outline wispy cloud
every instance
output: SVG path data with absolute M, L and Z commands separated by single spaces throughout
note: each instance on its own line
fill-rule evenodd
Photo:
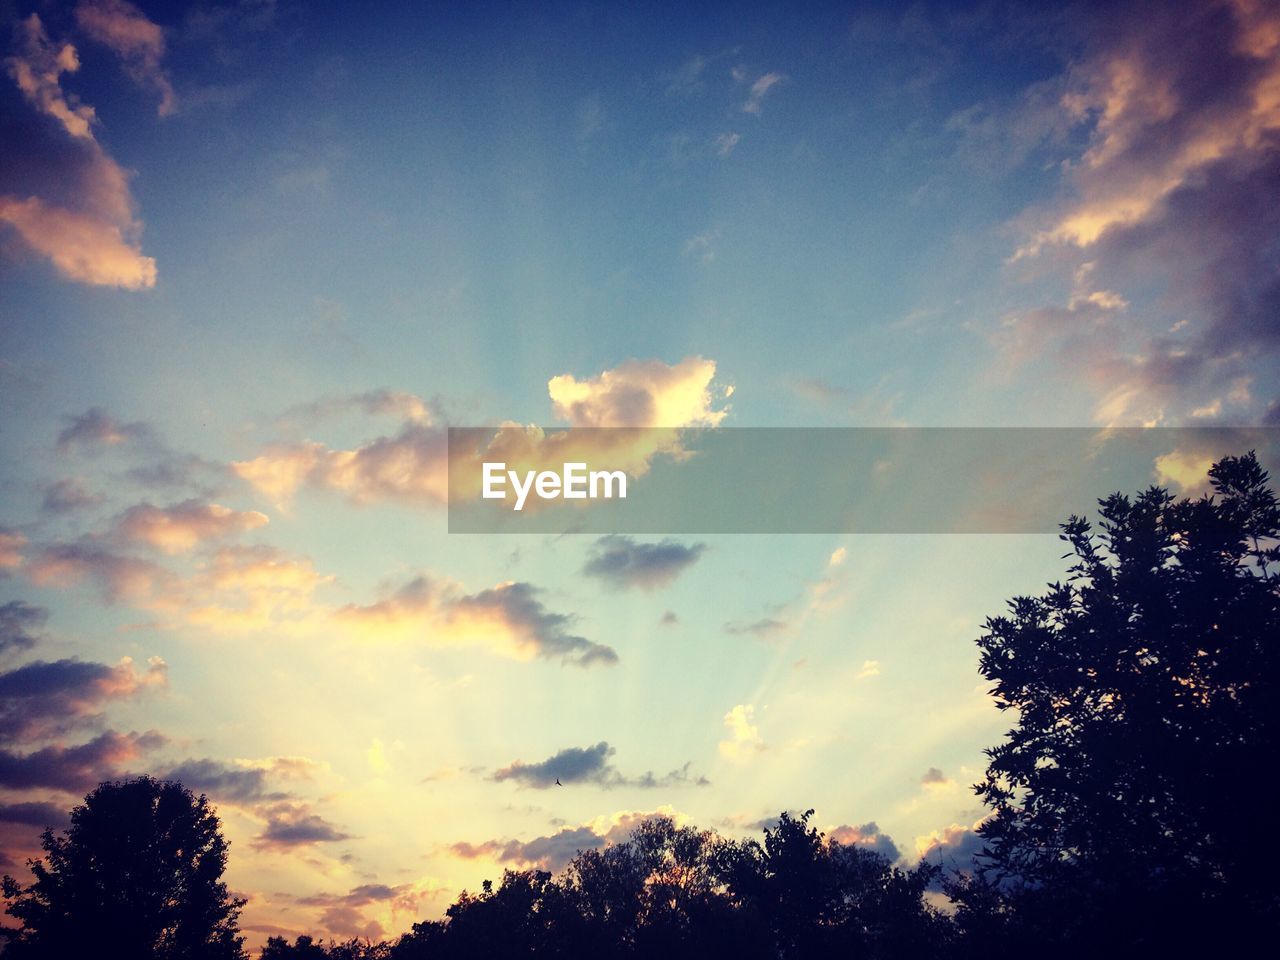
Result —
M 166 44 L 163 30 L 127 0 L 88 0 L 76 6 L 75 17 L 79 26 L 89 38 L 105 46 L 119 57 L 131 78 L 141 85 L 153 88 L 160 96 L 158 111 L 161 116 L 172 114 L 177 110 L 177 99 L 168 75 L 163 65 Z

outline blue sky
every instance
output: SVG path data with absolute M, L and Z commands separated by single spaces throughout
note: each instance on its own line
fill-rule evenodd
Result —
M 436 486 L 439 434 L 449 424 L 788 426 L 1091 426 L 1275 424 L 1279 218 L 1264 202 L 1280 184 L 1280 13 L 1262 0 L 1139 6 L 861 5 L 497 9 L 476 5 L 381 4 L 375 12 L 270 0 L 179 5 L 87 0 L 78 4 L 4 4 L 0 124 L 0 667 L 0 845 L 9 871 L 37 849 L 29 803 L 65 809 L 100 778 L 143 772 L 181 776 L 220 805 L 249 932 L 390 936 L 507 866 L 552 865 L 661 808 L 732 833 L 786 809 L 814 807 L 824 829 L 907 856 L 962 850 L 981 811 L 968 788 L 1006 724 L 983 691 L 973 642 L 985 617 L 1062 573 L 1054 537 L 678 537 L 656 561 L 648 537 L 621 542 L 629 562 L 658 567 L 650 580 L 592 576 L 597 537 L 450 536 Z M 1171 450 L 1150 477 L 1183 493 L 1203 480 L 1203 451 Z M 674 422 L 627 421 L 637 395 Z M 580 406 L 562 405 L 555 382 L 579 385 Z

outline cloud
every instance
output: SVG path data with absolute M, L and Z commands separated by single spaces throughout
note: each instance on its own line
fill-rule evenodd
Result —
M 766 617 L 753 622 L 745 623 L 734 621 L 724 624 L 725 631 L 731 634 L 752 636 L 765 641 L 774 641 L 787 632 L 791 627 L 783 620 L 771 617 Z
M 597 540 L 582 571 L 584 575 L 597 578 L 616 589 L 630 589 L 653 590 L 668 586 L 686 569 L 694 564 L 705 550 L 707 545 L 700 543 L 687 546 L 667 538 L 658 543 L 640 543 L 629 537 L 610 534 Z
M 94 108 L 69 99 L 61 87 L 61 74 L 77 72 L 80 65 L 77 51 L 71 43 L 55 45 L 50 40 L 38 15 L 33 13 L 20 24 L 17 33 L 21 40 L 22 51 L 6 60 L 10 75 L 19 89 L 37 110 L 56 120 L 71 137 L 92 140 L 91 124 L 95 121 Z
M 536 597 L 538 590 L 529 583 L 507 582 L 474 594 L 463 594 L 456 585 L 419 576 L 385 599 L 368 606 L 347 605 L 336 612 L 337 620 L 356 628 L 372 639 L 415 639 L 438 645 L 485 645 L 515 659 L 547 658 L 582 667 L 616 664 L 618 657 L 613 649 L 568 632 L 572 617 L 548 611 Z
M 75 14 L 78 25 L 93 40 L 104 45 L 120 58 L 127 72 L 136 83 L 155 89 L 161 97 L 157 112 L 162 116 L 170 115 L 177 110 L 177 100 L 170 80 L 161 63 L 165 53 L 165 37 L 162 29 L 150 20 L 136 7 L 124 0 L 90 0 L 77 5 Z
M 862 667 L 856 677 L 856 679 L 866 679 L 880 675 L 881 672 L 879 660 L 864 660 Z
M 1176 487 L 1181 494 L 1198 494 L 1211 491 L 1212 487 L 1208 473 L 1214 462 L 1213 456 L 1188 450 L 1176 449 L 1169 453 L 1156 457 L 1154 464 L 1154 471 L 1156 482 L 1164 487 Z
M 513 863 L 528 867 L 537 867 L 553 872 L 560 872 L 581 850 L 594 849 L 605 843 L 605 838 L 588 825 L 563 829 L 554 834 L 537 837 L 527 841 L 507 840 L 492 840 L 479 844 L 461 842 L 453 844 L 450 849 L 456 855 L 464 859 L 490 858 L 502 863 Z
M 769 72 L 758 77 L 751 85 L 748 97 L 742 107 L 742 111 L 758 115 L 761 113 L 763 100 L 766 94 L 774 87 L 786 79 L 783 74 L 776 72 Z
M 714 145 L 717 155 L 721 157 L 728 157 L 740 141 L 741 137 L 739 133 L 733 132 L 719 134 L 714 141 Z
M 56 443 L 58 451 L 65 451 L 80 447 L 112 446 L 129 442 L 151 443 L 154 438 L 149 428 L 143 423 L 122 424 L 100 407 L 93 407 L 81 415 L 65 418 L 69 423 L 58 435 Z
M 0 605 L 0 654 L 15 650 L 29 649 L 35 645 L 39 638 L 38 630 L 44 625 L 48 617 L 47 609 L 16 600 Z
M 23 563 L 22 549 L 27 543 L 27 538 L 19 532 L 0 527 L 0 577 L 5 576 L 6 572 L 20 567 Z
M 303 803 L 282 803 L 270 807 L 265 811 L 267 822 L 263 832 L 255 838 L 255 846 L 260 849 L 270 849 L 282 851 L 323 843 L 339 842 L 351 838 L 349 834 L 343 832 L 333 824 L 311 811 L 310 807 Z
M 436 420 L 436 412 L 431 404 L 413 393 L 385 388 L 360 393 L 334 396 L 293 407 L 279 418 L 279 422 L 286 425 L 317 422 L 354 411 L 360 412 L 368 416 L 389 415 L 411 422 L 428 424 Z
M 43 548 L 27 565 L 27 572 L 33 582 L 40 586 L 67 586 L 87 580 L 97 585 L 107 603 L 114 603 L 122 599 L 132 602 L 140 603 L 159 596 L 163 588 L 172 586 L 173 578 L 170 573 L 151 562 L 112 551 L 88 540 L 53 544 Z
M 901 854 L 898 848 L 889 836 L 883 833 L 875 822 L 870 822 L 860 826 L 842 825 L 828 832 L 828 838 L 844 845 L 856 846 L 874 851 L 892 861 L 898 860 Z
M 724 717 L 723 720 L 728 736 L 718 744 L 720 754 L 731 760 L 745 760 L 767 748 L 754 721 L 754 705 L 746 704 L 735 705 Z
M 110 700 L 131 698 L 143 690 L 167 685 L 167 666 L 161 658 L 153 657 L 141 673 L 130 658 L 125 657 L 115 666 L 72 659 L 51 662 L 37 661 L 0 674 L 0 736 L 26 738 L 60 732 L 98 716 L 104 703 Z
M 984 848 L 984 843 L 977 831 L 983 821 L 970 825 L 952 824 L 944 829 L 916 839 L 916 851 L 922 860 L 942 866 L 945 870 L 971 874 L 982 865 L 979 856 Z
M 104 498 L 88 490 L 81 481 L 74 479 L 61 479 L 46 485 L 43 490 L 42 509 L 45 513 L 64 514 L 99 504 Z
M 389 908 L 392 918 L 398 913 L 417 915 L 423 901 L 433 898 L 442 891 L 428 883 L 409 883 L 393 886 L 376 882 L 358 885 L 344 894 L 317 894 L 297 898 L 294 902 L 302 906 L 324 908 L 320 920 L 321 926 L 330 934 L 341 937 L 355 937 L 376 940 L 384 936 L 384 926 L 379 921 L 365 917 L 361 910 L 369 908 Z
M 459 842 L 452 845 L 449 851 L 463 859 L 489 858 L 501 863 L 510 863 L 525 867 L 537 867 L 554 872 L 562 871 L 578 852 L 625 841 L 644 822 L 657 818 L 667 818 L 680 827 L 688 821 L 686 816 L 665 805 L 653 811 L 622 811 L 598 817 L 579 826 L 567 826 L 553 834 L 536 837 L 530 840 L 498 839 L 477 843 Z
M 492 779 L 498 782 L 510 780 L 539 789 L 544 789 L 554 786 L 557 778 L 564 784 L 583 783 L 603 783 L 614 770 L 607 760 L 617 751 L 606 742 L 602 741 L 591 747 L 585 748 L 565 748 L 543 762 L 529 764 L 518 760 L 493 774 Z
M 717 426 L 727 414 L 727 409 L 714 409 L 716 399 L 711 389 L 716 370 L 716 362 L 700 357 L 688 357 L 673 366 L 657 360 L 642 361 L 630 360 L 595 377 L 579 380 L 568 373 L 554 377 L 547 384 L 555 416 L 575 427 L 660 427 Z
M 1069 196 L 1061 203 L 1028 214 L 1029 238 L 1014 254 L 1014 262 L 1049 256 L 1077 265 L 1086 257 L 1105 297 L 1090 304 L 1075 294 L 1060 322 L 1068 336 L 1073 321 L 1108 322 L 1104 344 L 1083 344 L 1070 370 L 1086 374 L 1100 394 L 1094 416 L 1103 423 L 1157 423 L 1184 416 L 1216 416 L 1231 404 L 1245 418 L 1262 414 L 1246 385 L 1253 375 L 1270 370 L 1269 356 L 1280 344 L 1280 284 L 1272 253 L 1280 236 L 1280 210 L 1256 200 L 1280 191 L 1280 12 L 1271 4 L 1217 1 L 1150 8 L 1136 3 L 1107 10 L 1104 29 L 1089 29 L 1083 56 L 1071 65 L 1059 109 L 1087 133 L 1085 150 L 1063 167 Z M 1148 311 L 1126 302 L 1125 289 L 1159 288 L 1162 300 Z
M 134 291 L 155 286 L 156 274 L 154 259 L 140 256 L 136 245 L 128 240 L 122 227 L 85 214 L 50 205 L 35 196 L 23 200 L 0 196 L 0 221 L 9 223 L 34 251 L 47 257 L 68 278 L 92 285 L 120 287 Z
M 207 793 L 218 801 L 244 804 L 253 802 L 281 800 L 286 798 L 288 794 L 268 789 L 268 768 L 229 764 L 209 758 L 186 760 L 166 772 L 163 778 L 178 781 L 197 793 Z
M 0 787 L 15 789 L 49 788 L 73 792 L 83 792 L 103 781 L 118 778 L 122 765 L 134 761 L 147 751 L 159 747 L 166 742 L 163 736 L 154 731 L 141 734 L 107 731 L 87 743 L 75 746 L 50 745 L 25 755 L 0 748 Z
M 38 15 L 32 13 L 18 27 L 18 52 L 6 60 L 7 70 L 27 104 L 35 110 L 0 108 L 0 134 L 8 149 L 0 162 L 0 223 L 8 223 L 34 252 L 48 258 L 65 277 L 84 283 L 136 290 L 152 287 L 156 281 L 155 260 L 140 253 L 141 224 L 136 218 L 126 172 L 103 150 L 93 134 L 94 110 L 63 91 L 60 78 L 79 69 L 79 57 L 72 43 L 52 43 Z
M 657 360 L 631 360 L 584 381 L 566 373 L 549 379 L 548 390 L 555 416 L 573 427 L 636 428 L 631 430 L 544 432 L 541 428 L 507 423 L 496 431 L 475 431 L 476 445 L 470 449 L 461 441 L 451 453 L 447 428 L 437 423 L 425 403 L 410 395 L 383 390 L 319 403 L 317 410 L 359 408 L 399 413 L 407 419 L 396 432 L 347 449 L 335 449 L 315 440 L 274 443 L 255 458 L 232 463 L 233 472 L 279 504 L 287 503 L 301 488 L 337 491 L 357 505 L 388 501 L 427 506 L 444 506 L 451 495 L 457 500 L 475 499 L 480 493 L 481 461 L 503 461 L 512 469 L 543 469 L 569 462 L 604 463 L 633 475 L 643 475 L 655 455 L 680 453 L 679 428 L 717 426 L 729 410 L 718 404 L 732 392 L 729 388 L 713 388 L 715 362 L 690 356 L 673 366 Z
M 68 825 L 70 821 L 68 811 L 59 805 L 48 802 L 21 802 L 12 804 L 0 804 L 0 822 L 12 823 L 30 827 L 60 829 Z
M 617 751 L 607 743 L 603 741 L 587 748 L 565 748 L 542 762 L 528 763 L 518 760 L 494 773 L 490 779 L 499 782 L 510 780 L 535 789 L 547 789 L 555 787 L 558 778 L 562 787 L 580 783 L 589 783 L 608 789 L 619 787 L 649 788 L 669 788 L 682 785 L 704 786 L 709 784 L 705 777 L 690 775 L 691 762 L 662 776 L 655 775 L 652 771 L 630 778 L 624 776 L 608 761 Z
M 232 463 L 234 473 L 279 503 L 286 501 L 302 486 L 333 490 L 343 493 L 354 503 L 364 504 L 386 500 L 442 506 L 448 499 L 448 445 L 445 430 L 424 423 L 408 422 L 394 436 L 380 437 L 352 450 L 335 450 L 315 441 L 291 444 L 276 444 L 254 459 Z
M 314 592 L 321 586 L 333 581 L 333 576 L 317 573 L 310 558 L 290 556 L 268 545 L 220 547 L 187 584 L 188 594 L 174 598 L 186 604 L 184 615 L 187 622 L 221 633 L 236 633 L 272 627 L 278 629 L 299 628 L 324 615 L 312 602 Z
M 947 789 L 955 785 L 955 781 L 948 777 L 938 767 L 931 767 L 920 777 L 920 783 L 927 789 Z
M 239 511 L 217 504 L 195 499 L 190 499 L 163 509 L 144 502 L 129 508 L 117 522 L 117 534 L 127 542 L 142 543 L 172 554 L 187 552 L 205 540 L 222 538 L 261 527 L 268 523 L 268 516 L 256 511 Z

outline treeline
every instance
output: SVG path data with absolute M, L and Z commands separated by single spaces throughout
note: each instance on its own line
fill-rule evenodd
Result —
M 990 811 L 979 832 L 983 851 L 964 870 L 897 866 L 875 851 L 826 839 L 802 816 L 783 815 L 761 840 L 738 841 L 654 817 L 622 843 L 580 853 L 558 877 L 538 870 L 507 871 L 499 883 L 459 897 L 441 920 L 421 922 L 392 944 L 272 939 L 261 952 L 263 960 L 452 960 L 507 957 L 678 958 L 862 958 L 1271 957 L 1280 938 L 1280 876 L 1271 841 L 1277 810 L 1268 781 L 1280 744 L 1280 505 L 1253 453 L 1212 467 L 1213 496 L 1178 500 L 1161 488 L 1101 500 L 1098 528 L 1075 516 L 1061 527 L 1071 560 L 1066 579 L 1037 596 L 1013 598 L 1005 615 L 989 618 L 978 641 L 980 670 L 1013 725 L 1002 742 L 988 750 L 989 766 L 976 791 Z M 206 798 L 146 777 L 98 787 L 74 813 L 63 836 L 46 831 L 30 885 L 4 878 L 7 912 L 19 921 L 4 960 L 244 960 L 240 908 L 221 880 L 227 848 Z
M 924 892 L 938 877 L 937 867 L 899 868 L 874 850 L 825 839 L 808 824 L 811 810 L 798 818 L 784 813 L 761 840 L 736 841 L 658 817 L 643 822 L 625 842 L 579 853 L 558 877 L 539 870 L 507 871 L 498 886 L 487 883 L 478 894 L 463 893 L 441 920 L 420 923 L 393 944 L 355 941 L 325 945 L 304 937 L 292 944 L 274 937 L 261 952 L 262 960 L 448 960 L 485 957 L 668 958 L 731 956 L 740 958 L 829 957 L 906 958 L 936 956 L 956 937 L 953 921 L 925 901 Z

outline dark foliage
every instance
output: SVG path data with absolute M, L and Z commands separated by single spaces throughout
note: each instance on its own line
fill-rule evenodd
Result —
M 245 955 L 236 925 L 243 901 L 231 898 L 221 878 L 227 861 L 227 845 L 205 796 L 197 798 L 180 784 L 143 777 L 99 786 L 71 811 L 71 826 L 61 837 L 46 829 L 42 841 L 46 858 L 29 863 L 35 880 L 25 889 L 10 877 L 3 879 L 9 913 L 23 924 L 21 932 L 7 947 L 5 960 L 58 960 L 109 955 L 140 960 L 237 960 Z
M 1002 708 L 1015 710 L 1019 720 L 1002 744 L 988 751 L 990 769 L 977 790 L 994 812 L 981 829 L 990 870 L 984 878 L 957 884 L 961 922 L 989 944 L 994 930 L 1068 954 L 1101 942 L 1115 952 L 1206 949 L 1210 954 L 1276 932 L 1280 889 L 1269 837 L 1275 808 L 1258 795 L 1280 750 L 1280 579 L 1275 576 L 1280 513 L 1266 474 L 1253 455 L 1222 460 L 1211 470 L 1215 496 L 1179 501 L 1155 487 L 1132 499 L 1116 494 L 1102 501 L 1099 529 L 1077 517 L 1062 526 L 1073 562 L 1067 582 L 1050 585 L 1046 595 L 1011 600 L 1009 615 L 987 621 L 980 666 Z

